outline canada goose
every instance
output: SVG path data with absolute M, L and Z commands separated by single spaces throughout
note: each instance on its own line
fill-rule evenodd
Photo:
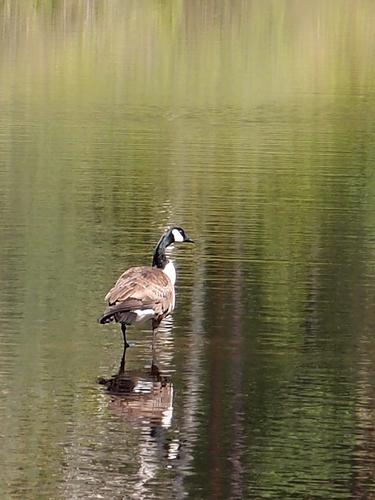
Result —
M 102 324 L 114 321 L 120 323 L 124 341 L 124 350 L 129 346 L 126 339 L 126 329 L 128 325 L 139 324 L 151 320 L 154 340 L 156 331 L 161 321 L 173 311 L 175 303 L 175 293 L 174 286 L 176 278 L 176 272 L 173 262 L 168 260 L 166 256 L 166 248 L 174 243 L 193 243 L 182 228 L 177 226 L 172 226 L 165 231 L 156 246 L 153 257 L 152 266 L 133 267 L 124 272 L 104 298 L 109 303 L 103 314 L 98 318 L 98 322 Z

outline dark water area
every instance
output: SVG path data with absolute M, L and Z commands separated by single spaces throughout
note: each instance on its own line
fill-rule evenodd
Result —
M 3 0 L 0 7 L 0 498 L 135 498 L 278 498 L 375 498 L 375 342 L 374 338 L 375 210 L 375 65 L 375 4 L 365 1 L 210 1 L 204 2 L 104 1 L 24 2 Z M 151 329 L 128 329 L 131 345 L 122 361 L 122 338 L 118 325 L 98 325 L 96 319 L 103 311 L 105 294 L 126 267 L 151 263 L 153 248 L 165 227 L 176 222 L 196 241 L 195 247 L 174 249 L 173 258 L 177 267 L 176 310 L 161 326 L 153 353 Z

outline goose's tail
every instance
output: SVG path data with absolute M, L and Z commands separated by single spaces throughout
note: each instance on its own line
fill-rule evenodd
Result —
M 124 323 L 129 325 L 133 323 L 137 318 L 137 314 L 133 311 L 128 309 L 130 307 L 123 304 L 115 304 L 107 307 L 103 314 L 97 319 L 98 323 L 102 324 L 106 324 L 114 321 L 117 322 Z

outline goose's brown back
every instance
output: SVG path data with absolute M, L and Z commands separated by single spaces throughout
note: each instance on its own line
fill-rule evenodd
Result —
M 112 321 L 118 321 L 130 324 L 135 320 L 136 315 L 133 311 L 151 309 L 154 311 L 154 317 L 159 320 L 170 313 L 173 309 L 174 303 L 174 288 L 169 278 L 162 270 L 155 267 L 142 266 L 140 267 L 133 267 L 124 272 L 105 296 L 108 306 L 98 321 L 101 323 L 106 323 Z

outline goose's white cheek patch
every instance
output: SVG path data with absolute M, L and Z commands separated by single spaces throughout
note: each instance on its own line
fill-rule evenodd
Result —
M 173 229 L 172 232 L 175 242 L 183 242 L 184 240 L 183 236 L 181 234 L 177 229 Z

